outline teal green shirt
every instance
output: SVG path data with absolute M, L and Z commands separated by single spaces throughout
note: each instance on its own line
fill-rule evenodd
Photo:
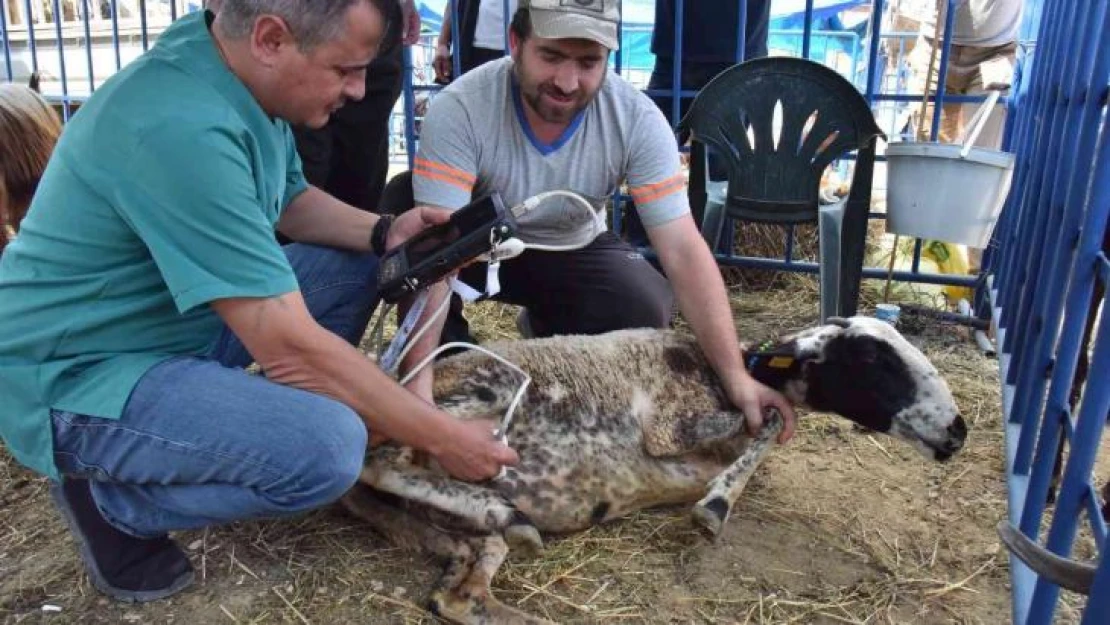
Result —
M 162 34 L 153 48 L 113 77 L 94 94 L 67 125 L 46 170 L 19 234 L 0 259 L 0 434 L 18 461 L 53 478 L 59 476 L 53 460 L 51 408 L 110 419 L 118 419 L 137 380 L 154 365 L 174 356 L 206 354 L 224 325 L 207 303 L 217 298 L 276 295 L 297 290 L 296 278 L 273 234 L 281 212 L 306 185 L 288 124 L 268 117 L 241 81 L 223 64 L 208 30 L 206 11 L 180 18 Z

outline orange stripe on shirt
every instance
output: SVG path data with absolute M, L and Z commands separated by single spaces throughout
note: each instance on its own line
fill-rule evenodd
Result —
M 678 176 L 667 180 L 662 183 L 658 183 L 649 187 L 638 187 L 631 190 L 631 194 L 635 203 L 639 206 L 683 190 L 685 186 L 685 181 L 681 175 Z
M 679 173 L 661 181 L 632 188 L 632 193 L 636 193 L 647 192 L 660 187 L 671 184 L 676 180 L 683 178 L 683 174 Z
M 418 166 L 413 169 L 415 175 L 447 183 L 452 185 L 468 193 L 472 192 L 472 185 L 460 181 L 453 177 L 435 172 L 420 166 Z
M 440 163 L 417 157 L 414 161 L 416 167 L 423 167 L 431 170 L 438 171 L 459 181 L 472 186 L 476 180 L 476 176 L 465 171 Z

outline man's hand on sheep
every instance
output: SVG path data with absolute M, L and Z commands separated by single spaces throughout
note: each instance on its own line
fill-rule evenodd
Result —
M 730 401 L 744 413 L 749 433 L 755 435 L 764 425 L 763 415 L 765 410 L 775 408 L 780 412 L 783 420 L 783 428 L 777 439 L 780 444 L 787 442 L 794 434 L 796 415 L 792 405 L 781 393 L 760 383 L 750 376 L 746 374 L 726 387 Z

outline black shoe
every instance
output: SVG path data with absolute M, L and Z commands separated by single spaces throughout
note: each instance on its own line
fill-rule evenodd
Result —
M 141 602 L 154 601 L 173 595 L 191 584 L 194 578 L 194 571 L 186 555 L 168 536 L 145 539 L 137 538 L 121 531 L 107 522 L 99 512 L 92 497 L 89 481 L 84 479 L 67 479 L 60 485 L 52 485 L 51 494 L 66 523 L 76 539 L 80 553 L 94 586 L 102 592 L 118 600 L 129 602 Z

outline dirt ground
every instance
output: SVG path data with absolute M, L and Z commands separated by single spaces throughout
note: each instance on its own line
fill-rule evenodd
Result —
M 511 555 L 495 583 L 495 593 L 508 603 L 564 623 L 1002 623 L 1010 621 L 1008 562 L 993 528 L 1006 513 L 997 361 L 981 354 L 959 329 L 933 324 L 911 335 L 949 380 L 971 429 L 966 450 L 946 464 L 934 464 L 894 439 L 858 431 L 845 421 L 822 415 L 803 415 L 798 436 L 761 466 L 717 543 L 710 543 L 691 527 L 684 508 L 649 511 L 581 534 L 548 539 L 547 551 L 531 560 Z M 337 508 L 287 520 L 244 523 L 176 536 L 192 555 L 198 583 L 175 599 L 134 607 L 111 602 L 95 592 L 81 568 L 72 541 L 49 502 L 46 482 L 18 466 L 0 449 L 0 623 L 429 623 L 437 620 L 422 609 L 426 592 L 440 568 L 431 558 L 389 549 L 379 537 Z M 734 308 L 742 337 L 758 340 L 807 325 L 817 316 L 813 294 L 779 289 L 735 297 Z M 513 309 L 485 303 L 473 318 L 481 338 L 512 335 Z M 1057 622 L 1078 623 L 1080 600 L 1066 596 Z

